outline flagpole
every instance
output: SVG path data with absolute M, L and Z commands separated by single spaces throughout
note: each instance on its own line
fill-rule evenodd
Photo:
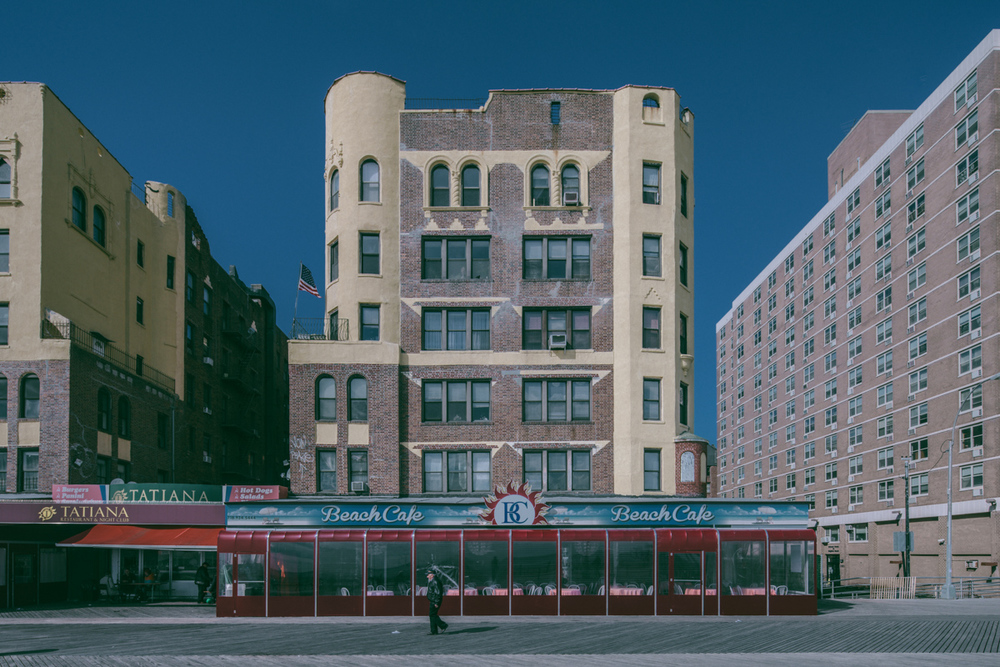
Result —
M 293 339 L 295 336 L 295 327 L 297 319 L 297 307 L 299 295 L 300 290 L 298 286 L 301 279 L 302 273 L 302 263 L 300 260 L 300 268 L 299 273 L 297 277 L 296 284 L 296 295 L 294 304 L 293 317 L 293 322 L 292 331 Z

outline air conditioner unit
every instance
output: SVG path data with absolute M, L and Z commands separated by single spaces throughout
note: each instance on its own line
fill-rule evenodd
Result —
M 910 402 L 914 401 L 916 398 L 915 394 L 909 394 L 907 398 L 907 401 Z
M 906 193 L 906 199 L 907 199 L 911 198 L 913 194 L 913 190 L 907 190 Z
M 203 462 L 206 463 L 211 463 L 212 459 L 208 452 L 203 452 Z
M 907 234 L 913 230 L 913 225 L 912 223 L 908 223 L 906 226 L 905 230 Z
M 854 417 L 850 416 L 849 416 L 847 420 L 848 425 L 849 424 L 853 424 L 854 422 Z
M 887 369 L 885 374 L 887 378 L 888 377 L 892 376 L 893 371 L 892 370 L 890 367 L 889 369 Z
M 973 369 L 971 373 L 971 377 L 974 379 L 978 378 L 982 376 L 982 368 L 975 368 L 977 369 Z
M 851 250 L 852 246 L 852 242 L 850 241 L 848 241 L 845 246 L 845 250 Z M 848 273 L 848 277 L 850 277 L 850 273 Z
M 971 108 L 971 107 L 977 100 L 977 93 L 972 95 L 971 95 L 967 98 L 966 103 L 967 108 Z
M 580 204 L 579 193 L 575 192 L 567 192 L 563 194 L 563 200 L 564 206 L 575 206 Z
M 915 428 L 911 428 L 909 429 L 908 430 L 908 435 L 913 435 L 916 433 L 916 429 Z
M 975 488 L 972 490 L 972 494 L 974 497 L 978 497 L 983 495 L 983 489 L 981 488 Z
M 886 505 L 889 507 L 895 506 L 894 505 L 894 499 L 891 499 L 891 498 L 886 501 Z
M 911 368 L 915 366 L 915 361 L 913 360 L 911 360 L 907 362 L 907 368 Z
M 855 387 L 849 386 L 847 390 L 847 394 L 850 395 L 852 395 Z
M 214 359 L 208 356 L 204 356 L 206 357 L 203 357 L 203 363 L 207 365 L 214 366 Z
M 983 412 L 982 408 L 974 408 L 972 411 L 972 417 L 974 418 L 978 418 L 982 416 Z
M 847 307 L 849 308 L 853 305 L 853 301 L 852 299 L 848 299 L 850 300 L 847 300 Z
M 978 172 L 974 172 L 968 175 L 968 182 L 970 185 L 974 183 L 978 178 Z
M 972 291 L 970 295 L 970 300 L 974 300 L 979 298 L 981 294 L 981 290 L 979 289 L 975 289 L 977 290 Z
M 352 481 L 350 487 L 352 492 L 359 493 L 364 492 L 366 483 L 361 481 Z
M 853 361 L 854 357 L 849 357 L 847 366 L 848 365 L 849 366 L 853 365 Z
M 909 326 L 907 329 L 907 333 L 913 333 L 915 330 L 915 326 Z
M 564 333 L 551 333 L 549 336 L 549 349 L 565 349 L 567 345 L 567 335 Z
M 791 463 L 789 466 L 789 469 L 794 470 L 796 469 L 796 465 L 795 463 Z M 794 445 L 794 440 L 793 443 Z
M 914 260 L 913 258 L 908 258 L 906 261 L 906 266 L 909 266 L 913 264 Z
M 212 411 L 210 407 L 206 406 L 203 408 L 203 412 L 208 415 L 212 415 Z
M 894 467 L 892 466 L 888 466 L 890 467 L 886 468 L 886 474 L 893 474 L 894 472 Z
M 848 478 L 848 483 L 852 483 L 854 480 L 854 475 L 849 475 Z
M 969 221 L 972 222 L 978 220 L 979 216 L 979 212 L 978 210 L 971 213 L 970 213 L 969 217 Z
M 978 339 L 981 335 L 981 329 L 975 329 L 977 330 L 973 330 L 970 334 L 970 339 L 973 340 Z
M 909 166 L 912 162 L 912 156 L 909 156 L 905 158 L 905 161 L 904 166 Z
M 854 452 L 855 446 L 853 445 L 848 445 L 847 450 L 847 451 L 849 454 Z
M 854 511 L 855 505 L 851 504 L 849 504 L 848 509 L 849 513 Z
M 893 408 L 894 403 L 895 402 L 890 400 L 886 402 L 884 406 L 886 410 L 889 410 Z
M 892 442 L 894 439 L 894 437 L 892 433 L 890 433 L 886 435 L 886 441 L 888 442 Z
M 972 448 L 972 456 L 975 457 L 982 457 L 983 455 L 983 448 L 981 447 L 976 447 Z
M 973 144 L 978 140 L 978 132 L 976 132 L 969 135 L 967 144 L 971 146 Z
M 969 256 L 969 259 L 970 263 L 976 261 L 980 259 L 980 250 L 975 250 L 977 251 L 973 251 Z
M 830 508 L 830 512 L 833 514 L 837 514 L 838 512 L 838 507 L 836 506 L 834 506 Z

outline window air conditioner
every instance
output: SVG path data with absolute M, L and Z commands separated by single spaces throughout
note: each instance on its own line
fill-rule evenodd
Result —
M 913 264 L 913 258 L 908 258 L 906 261 L 906 266 L 909 266 Z
M 970 263 L 976 261 L 980 259 L 980 250 L 976 250 L 971 253 L 970 252 L 969 259 Z
M 972 456 L 975 457 L 982 457 L 983 455 L 983 448 L 981 447 L 976 447 L 972 448 Z
M 971 145 L 970 146 L 975 143 L 978 139 L 978 132 L 977 132 L 970 134 L 968 138 L 968 145 Z
M 966 101 L 966 107 L 970 109 L 972 105 L 976 103 L 977 99 L 977 94 L 973 94 L 968 97 Z
M 209 463 L 209 465 L 212 461 L 211 457 L 207 451 L 203 451 L 203 462 L 205 463 Z
M 968 182 L 970 185 L 974 183 L 978 178 L 978 172 L 972 172 L 968 177 Z
M 907 329 L 907 333 L 914 333 L 915 329 L 915 326 L 909 326 Z
M 905 162 L 904 166 L 909 166 L 912 162 L 912 156 L 909 156 L 905 158 Z
M 978 418 L 982 416 L 983 412 L 982 408 L 974 408 L 972 411 L 972 417 L 974 418 Z
M 981 293 L 980 289 L 975 289 L 977 290 L 972 291 L 970 295 L 970 300 L 974 300 L 979 298 Z
M 916 433 L 916 429 L 915 428 L 911 428 L 909 429 L 908 430 L 908 435 L 913 435 Z
M 913 190 L 912 189 L 906 191 L 906 197 L 907 199 L 911 198 L 913 194 Z
M 203 363 L 207 365 L 214 366 L 214 361 L 212 357 L 206 356 L 204 357 L 203 358 Z
M 972 379 L 978 378 L 982 376 L 982 368 L 977 368 L 972 370 L 971 375 Z
M 916 398 L 915 394 L 909 394 L 907 398 L 907 401 L 910 402 L 914 401 Z
M 913 230 L 913 224 L 911 223 L 906 225 L 906 229 L 905 230 L 907 234 Z
M 567 192 L 563 194 L 563 200 L 564 206 L 576 206 L 580 204 L 579 193 L 575 192 Z
M 833 514 L 837 514 L 838 512 L 838 507 L 836 506 L 834 506 L 830 508 L 830 512 Z
M 981 329 L 975 329 L 977 330 L 973 330 L 970 334 L 970 339 L 973 340 L 978 339 L 981 335 Z
M 212 415 L 212 411 L 210 407 L 206 406 L 203 408 L 203 412 L 208 415 Z
M 350 486 L 351 488 L 351 492 L 359 493 L 364 492 L 366 486 L 365 482 L 359 481 L 353 481 Z
M 974 497 L 978 497 L 983 495 L 983 489 L 981 488 L 975 488 L 972 490 L 972 494 Z
M 551 333 L 549 336 L 548 345 L 549 349 L 565 349 L 567 346 L 567 335 L 564 333 Z
M 886 501 L 886 505 L 890 507 L 894 506 L 894 499 L 889 499 Z
M 854 475 L 849 475 L 848 478 L 848 483 L 852 483 L 854 480 Z

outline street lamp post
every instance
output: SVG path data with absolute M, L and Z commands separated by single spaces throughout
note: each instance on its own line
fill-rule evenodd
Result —
M 910 517 L 909 506 L 910 491 L 909 482 L 909 469 L 912 459 L 911 457 L 905 456 L 900 458 L 904 464 L 904 492 L 905 496 L 904 533 L 904 541 L 903 571 L 904 577 L 910 577 L 910 551 L 911 547 L 910 540 L 909 521 Z
M 952 504 L 953 470 L 953 450 L 958 418 L 961 414 L 966 401 L 961 401 L 954 421 L 950 439 L 948 443 L 948 473 L 947 496 L 947 524 L 946 547 L 946 571 L 945 584 L 941 595 L 945 599 L 952 599 L 956 597 L 952 574 L 952 559 L 953 553 L 952 532 L 953 510 Z M 1000 372 L 981 380 L 980 386 L 991 380 L 1000 379 Z M 971 402 L 972 394 L 971 389 L 967 400 Z

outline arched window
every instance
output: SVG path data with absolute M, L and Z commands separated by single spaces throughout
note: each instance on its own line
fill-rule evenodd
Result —
M 11 166 L 4 158 L 0 158 L 0 198 L 11 198 L 12 194 L 12 171 Z
M 438 164 L 431 169 L 431 177 L 430 206 L 444 207 L 450 205 L 450 170 L 446 165 Z
M 648 94 L 650 95 L 645 96 L 641 105 L 645 108 L 659 108 L 660 105 L 657 96 L 652 94 Z
M 86 197 L 81 189 L 75 187 L 72 191 L 72 221 L 75 226 L 82 230 L 86 231 Z
M 379 185 L 380 185 L 379 165 L 375 160 L 371 159 L 362 162 L 360 170 L 361 177 L 360 192 L 360 201 L 365 202 L 376 202 L 380 201 Z
M 681 473 L 680 480 L 682 483 L 687 482 L 696 482 L 695 467 L 695 457 L 693 453 L 689 451 L 681 453 Z
M 366 422 L 368 418 L 368 388 L 367 381 L 364 377 L 358 376 L 350 378 L 348 386 L 349 393 L 348 416 L 348 421 L 353 421 Z
M 0 375 L 0 419 L 6 420 L 8 415 L 7 396 L 8 382 L 6 376 Z
M 105 215 L 101 207 L 95 206 L 93 210 L 93 240 L 102 246 L 106 246 L 106 226 Z
M 105 388 L 100 388 L 97 397 L 98 425 L 99 430 L 105 432 L 110 433 L 111 411 L 111 397 L 109 391 Z
M 330 180 L 330 201 L 329 205 L 331 211 L 336 210 L 339 206 L 339 192 L 340 188 L 339 179 L 339 170 L 335 170 L 331 173 Z
M 316 390 L 316 419 L 320 421 L 336 421 L 336 387 L 334 379 L 329 376 L 324 375 L 317 378 L 315 392 Z
M 562 169 L 561 180 L 561 184 L 563 203 L 564 206 L 577 206 L 581 204 L 580 179 L 580 171 L 578 167 L 574 165 L 567 165 Z
M 462 206 L 472 206 L 476 207 L 481 206 L 481 190 L 480 171 L 477 165 L 467 165 L 462 170 Z
M 118 438 L 131 439 L 131 414 L 130 403 L 126 397 L 122 396 L 118 402 Z
M 22 377 L 20 384 L 20 404 L 19 417 L 23 419 L 38 419 L 40 411 L 40 388 L 39 379 L 36 375 L 29 373 Z
M 548 165 L 540 164 L 533 167 L 531 174 L 531 206 L 550 206 L 550 177 Z

